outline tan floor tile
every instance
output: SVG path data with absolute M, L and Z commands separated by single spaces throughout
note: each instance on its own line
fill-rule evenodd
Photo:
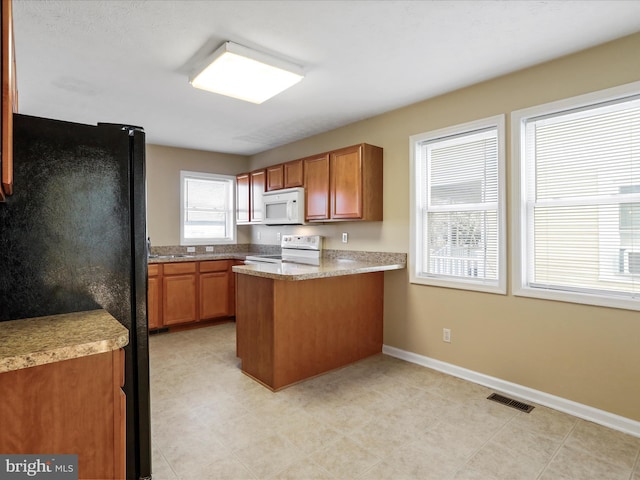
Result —
M 234 418 L 224 422 L 214 427 L 213 430 L 222 443 L 231 450 L 234 451 L 241 449 L 272 434 L 272 430 L 255 415 L 250 413 L 241 417 Z
M 276 473 L 292 465 L 301 461 L 303 457 L 303 452 L 282 436 L 277 434 L 272 434 L 254 442 L 250 442 L 244 447 L 235 451 L 234 455 L 245 465 L 259 478 L 267 478 Z
M 154 448 L 152 454 L 152 474 L 154 480 L 177 480 L 177 477 L 175 473 L 171 468 L 159 449 Z
M 489 474 L 485 472 L 479 472 L 469 467 L 463 467 L 462 469 L 455 473 L 451 480 L 500 480 L 499 478 Z
M 383 465 L 378 466 L 377 470 L 386 476 L 395 468 L 398 478 L 429 480 L 440 480 L 449 478 L 464 465 L 463 455 L 458 451 L 434 442 L 415 441 L 394 451 L 383 460 Z M 366 473 L 374 475 L 374 469 Z M 371 479 L 376 478 L 370 475 Z
M 307 458 L 290 466 L 284 470 L 270 477 L 270 479 L 275 480 L 331 480 L 337 478 L 330 474 L 324 469 Z
M 513 424 L 519 425 L 530 431 L 542 434 L 548 437 L 552 437 L 558 440 L 563 440 L 576 424 L 578 420 L 577 418 L 561 412 L 546 407 L 536 406 L 530 413 L 518 413 L 516 417 L 512 420 Z
M 548 463 L 562 444 L 562 440 L 555 439 L 539 433 L 534 430 L 530 430 L 520 424 L 511 421 L 492 438 L 491 443 L 499 445 L 516 454 L 524 455 L 544 464 Z
M 630 476 L 630 469 L 605 462 L 580 449 L 570 446 L 563 446 L 558 453 L 540 476 L 540 480 L 566 480 L 585 479 L 628 480 Z
M 154 480 L 237 480 L 291 478 L 298 480 L 316 479 L 363 480 L 499 480 L 523 478 L 534 480 L 593 479 L 602 480 L 640 480 L 640 440 L 538 405 L 529 415 L 487 400 L 490 389 L 381 354 L 274 393 L 243 374 L 235 352 L 235 324 L 230 324 L 150 337 L 152 434 Z
M 321 423 L 307 415 L 297 417 L 295 421 L 281 425 L 278 432 L 293 444 L 304 452 L 309 454 L 328 447 L 336 442 L 341 437 L 335 430 L 325 424 Z
M 377 456 L 367 450 L 354 441 L 345 437 L 341 437 L 333 444 L 312 454 L 310 457 L 314 462 L 322 467 L 337 478 L 342 479 L 353 479 L 364 473 L 380 460 Z
M 605 427 L 586 421 L 580 420 L 566 441 L 566 445 L 579 448 L 602 460 L 618 465 L 623 465 L 632 470 L 635 464 L 636 459 L 640 450 L 640 439 L 623 433 L 614 431 Z
M 546 461 L 542 461 L 510 450 L 501 445 L 494 443 L 489 443 L 473 456 L 467 465 L 471 469 L 490 476 L 512 480 L 525 480 L 536 479 L 538 475 L 546 465 Z
M 219 458 L 214 461 L 203 465 L 198 464 L 192 465 L 190 469 L 179 479 L 182 480 L 255 480 L 258 478 L 244 465 L 237 459 L 232 456 Z M 155 475 L 152 480 L 156 480 Z

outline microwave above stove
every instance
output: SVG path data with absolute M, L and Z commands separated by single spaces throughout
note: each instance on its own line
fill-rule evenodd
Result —
M 300 225 L 305 223 L 305 207 L 304 188 L 291 188 L 267 192 L 263 194 L 264 219 L 262 223 L 268 225 Z

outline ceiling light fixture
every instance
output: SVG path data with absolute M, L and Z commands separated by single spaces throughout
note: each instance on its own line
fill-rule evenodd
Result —
M 302 80 L 303 72 L 302 67 L 231 42 L 226 42 L 204 61 L 189 80 L 192 86 L 201 89 L 258 104 L 262 103 Z

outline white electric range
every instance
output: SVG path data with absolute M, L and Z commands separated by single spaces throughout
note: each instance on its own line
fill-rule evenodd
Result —
M 318 235 L 309 235 L 305 236 L 299 235 L 283 235 L 281 241 L 281 254 L 248 255 L 245 260 L 245 264 L 260 263 L 281 263 L 285 262 L 298 263 L 313 265 L 319 265 L 322 255 L 322 243 L 323 237 Z

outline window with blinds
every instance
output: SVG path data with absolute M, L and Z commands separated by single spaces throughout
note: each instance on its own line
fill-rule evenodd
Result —
M 412 243 L 411 282 L 501 293 L 506 291 L 504 255 L 504 117 L 500 116 L 450 128 L 411 137 L 413 185 L 412 204 Z
M 520 235 L 518 250 L 522 269 L 516 277 L 515 293 L 543 296 L 564 300 L 640 309 L 640 96 L 629 96 L 607 101 L 594 101 L 574 107 L 530 115 L 515 115 L 514 133 L 520 135 L 519 162 L 520 207 L 515 208 L 519 215 Z
M 181 245 L 220 243 L 231 243 L 235 241 L 234 204 L 234 193 L 235 177 L 202 173 L 181 171 Z

